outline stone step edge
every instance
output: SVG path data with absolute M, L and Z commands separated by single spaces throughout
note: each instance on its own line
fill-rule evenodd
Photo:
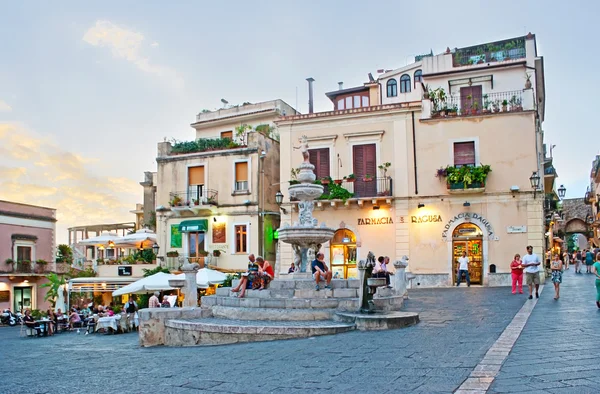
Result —
M 227 320 L 223 319 L 223 323 L 219 324 L 211 323 L 204 323 L 200 321 L 174 320 L 165 321 L 165 326 L 169 328 L 183 330 L 189 330 L 214 333 L 225 334 L 287 335 L 325 335 L 333 333 L 340 333 L 354 330 L 357 325 L 350 323 L 346 323 L 331 321 L 331 325 L 317 325 L 313 326 L 307 325 L 298 326 L 288 325 L 269 325 L 267 326 L 258 324 L 254 325 L 247 325 L 242 326 L 231 324 L 235 320 Z
M 221 318 L 228 313 L 233 313 L 237 312 L 245 318 L 239 320 L 252 320 L 283 321 L 315 321 L 332 320 L 337 309 L 329 308 L 299 308 L 295 309 L 287 308 L 258 308 L 236 307 L 219 305 L 211 306 L 212 316 L 209 317 Z M 252 314 L 249 316 L 245 315 Z

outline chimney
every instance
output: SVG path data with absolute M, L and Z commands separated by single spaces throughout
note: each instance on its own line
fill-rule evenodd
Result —
M 338 90 L 343 90 L 343 82 L 338 82 Z
M 308 81 L 309 91 L 309 99 L 308 103 L 309 107 L 309 114 L 311 114 L 314 112 L 313 103 L 313 85 L 314 79 L 311 77 L 310 77 L 306 79 Z

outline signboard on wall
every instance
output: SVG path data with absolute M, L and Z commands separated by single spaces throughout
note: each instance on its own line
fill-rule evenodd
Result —
M 213 243 L 219 244 L 226 243 L 226 224 L 227 223 L 223 222 L 212 223 L 212 239 Z
M 10 300 L 10 291 L 0 291 L 0 302 L 9 302 Z
M 171 225 L 171 230 L 170 247 L 173 248 L 182 248 L 182 235 L 179 229 L 179 225 L 177 224 L 175 225 Z
M 516 233 L 526 233 L 527 231 L 527 226 L 508 226 L 507 229 L 507 233 L 511 234 Z
M 130 266 L 119 266 L 118 269 L 118 276 L 132 276 L 132 267 Z

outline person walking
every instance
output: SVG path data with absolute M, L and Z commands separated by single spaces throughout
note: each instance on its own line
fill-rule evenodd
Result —
M 527 253 L 523 258 L 522 262 L 522 266 L 525 267 L 526 283 L 529 288 L 529 299 L 533 298 L 533 288 L 535 285 L 535 292 L 536 298 L 539 298 L 539 294 L 540 274 L 539 276 L 540 267 L 539 267 L 541 263 L 539 257 L 533 253 L 533 247 L 530 245 L 526 247 Z
M 510 266 L 511 267 L 512 287 L 512 294 L 516 294 L 517 288 L 518 287 L 519 294 L 523 294 L 522 286 L 523 284 L 523 268 L 521 260 L 520 254 L 516 254 Z
M 159 308 L 160 306 L 159 298 L 157 297 L 161 294 L 159 293 L 161 292 L 155 291 L 153 295 L 153 296 L 150 297 L 148 307 L 151 308 Z
M 588 249 L 587 251 L 586 249 L 585 259 L 586 269 L 586 273 L 590 274 L 592 273 L 591 269 L 593 264 L 594 264 L 594 256 L 592 252 Z
M 596 304 L 599 309 L 600 307 L 600 254 L 599 252 L 596 256 L 596 262 L 593 264 L 592 269 L 593 272 L 596 277 L 595 284 L 597 294 L 596 295 Z
M 565 251 L 563 255 L 563 259 L 565 267 L 565 270 L 568 270 L 569 268 L 570 258 L 571 256 L 568 251 Z
M 575 273 L 581 273 L 581 269 L 582 259 L 583 258 L 582 254 L 580 250 L 579 249 L 576 253 L 575 258 Z
M 467 255 L 466 251 L 463 251 L 462 258 L 461 256 L 458 260 L 459 263 L 457 277 L 457 282 L 456 286 L 458 287 L 461 282 L 463 272 L 465 275 L 466 282 L 468 287 L 470 287 L 470 278 L 468 269 L 469 267 L 469 259 Z
M 553 259 L 550 264 L 551 272 L 551 278 L 554 285 L 555 291 L 555 295 L 554 300 L 558 300 L 560 297 L 560 285 L 562 282 L 562 276 L 563 264 L 560 259 L 558 254 L 555 254 Z

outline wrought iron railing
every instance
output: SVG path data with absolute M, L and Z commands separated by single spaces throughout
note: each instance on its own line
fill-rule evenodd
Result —
M 502 92 L 487 93 L 480 95 L 466 95 L 468 96 L 452 95 L 448 96 L 444 102 L 436 102 L 434 108 L 432 108 L 432 117 L 447 116 L 462 116 L 488 114 L 504 112 L 512 112 L 523 111 L 523 98 L 522 91 L 508 91 Z
M 526 58 L 525 40 L 524 37 L 517 39 L 502 41 L 465 48 L 457 49 L 453 56 L 453 66 L 456 67 L 470 65 L 505 61 Z
M 365 179 L 365 178 L 350 180 L 346 179 L 337 181 L 331 181 L 332 183 L 336 183 L 349 192 L 350 198 L 365 198 L 381 196 L 393 196 L 392 182 L 392 178 L 388 176 L 389 177 L 381 177 Z M 334 196 L 331 194 L 333 190 L 328 183 L 327 185 L 324 185 L 324 193 L 321 199 L 329 199 Z
M 205 188 L 204 185 L 195 185 L 189 187 L 187 191 L 177 192 L 170 192 L 170 205 L 173 207 L 180 207 L 189 206 L 187 207 L 206 205 L 218 205 L 218 193 L 216 190 Z

